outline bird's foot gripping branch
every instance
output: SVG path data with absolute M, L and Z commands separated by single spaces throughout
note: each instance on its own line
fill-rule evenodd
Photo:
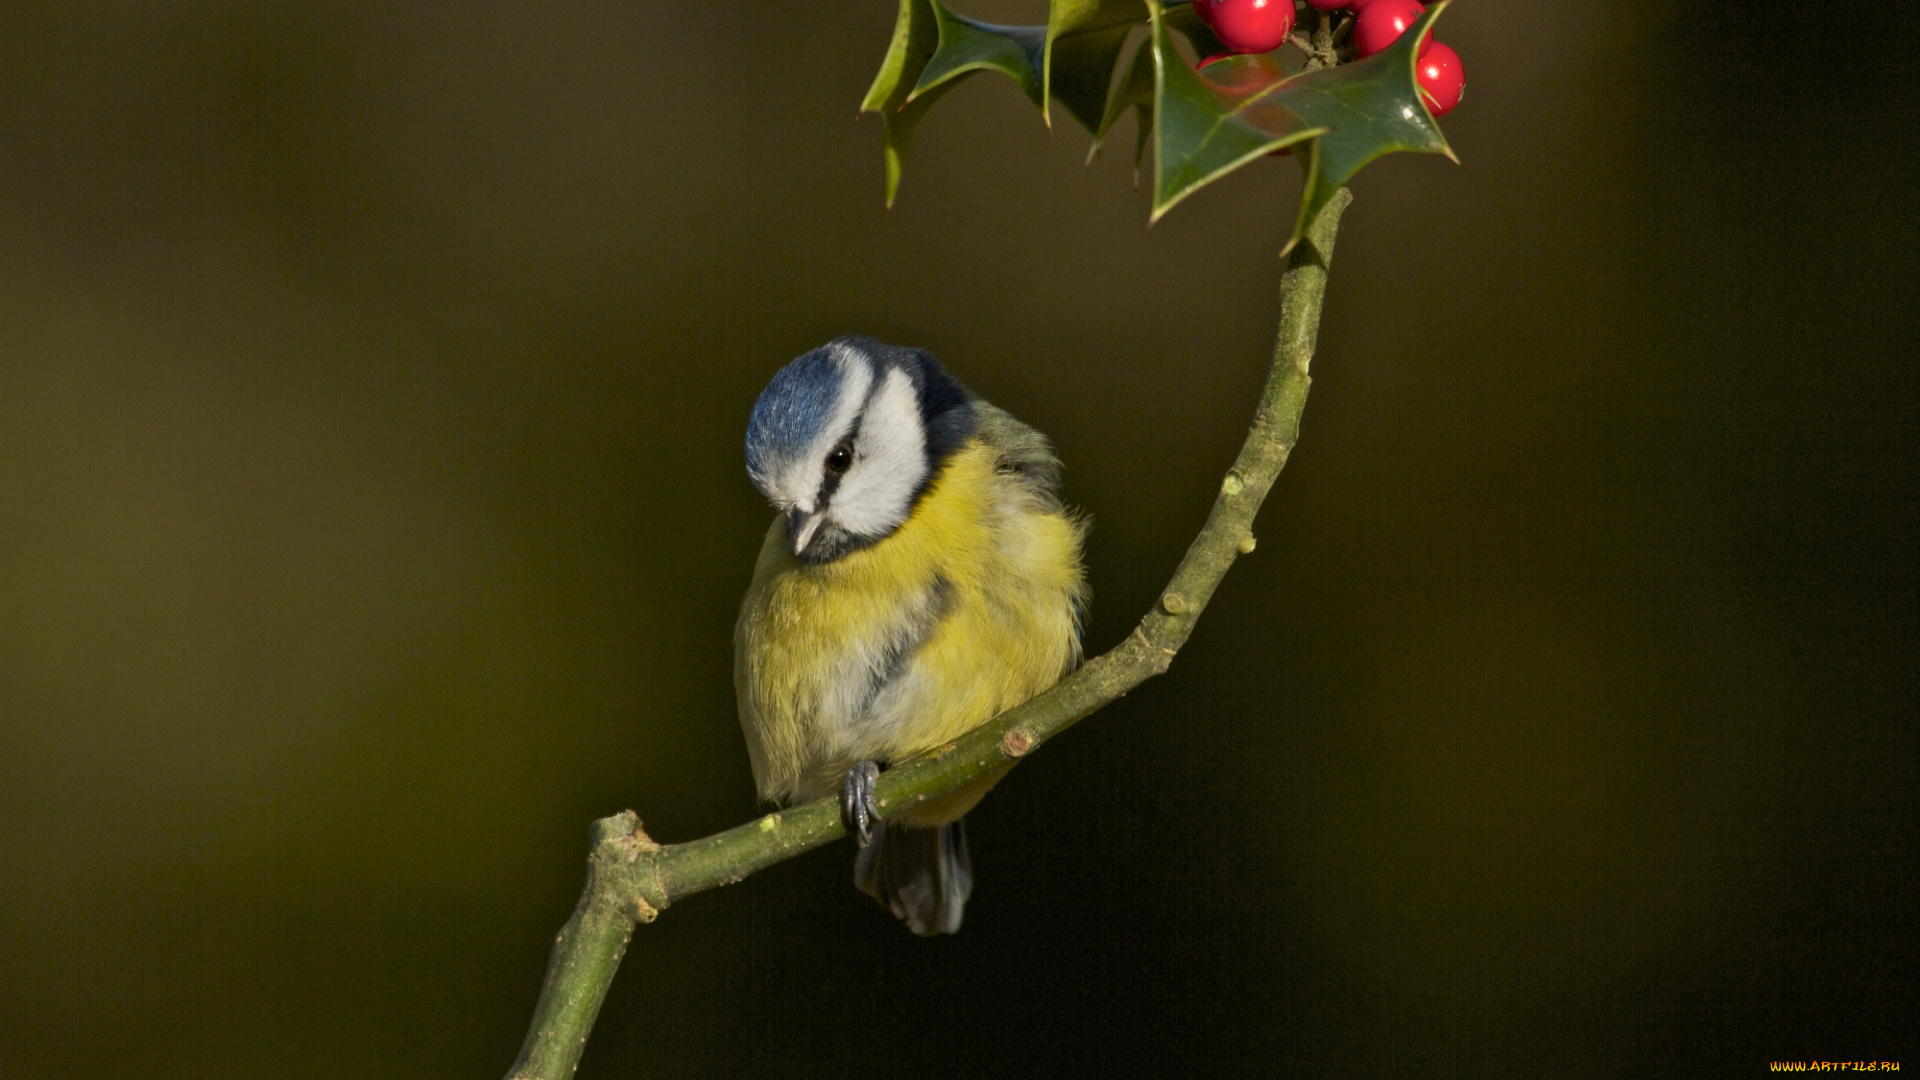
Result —
M 1155 605 L 1124 640 L 1050 689 L 931 753 L 893 765 L 877 780 L 876 801 L 885 815 L 947 795 L 1012 763 L 1170 665 L 1234 559 L 1253 550 L 1253 518 L 1297 441 L 1339 217 L 1352 198 L 1343 185 L 1367 162 L 1398 149 L 1452 154 L 1433 119 L 1459 97 L 1416 65 L 1444 47 L 1427 41 L 1446 0 L 1406 21 L 1390 42 L 1367 56 L 1352 40 L 1371 7 L 1401 0 L 1301 0 L 1281 35 L 1300 58 L 1236 53 L 1214 31 L 1239 0 L 1211 0 L 1201 8 L 1139 0 L 1052 0 L 1046 27 L 1004 27 L 967 20 L 932 0 L 902 0 L 896 34 L 864 106 L 884 115 L 888 198 L 891 204 L 911 136 L 935 100 L 973 71 L 996 70 L 1013 78 L 1043 112 L 1055 98 L 1100 141 L 1129 109 L 1137 113 L 1140 135 L 1136 160 L 1154 147 L 1154 217 L 1220 176 L 1278 150 L 1293 153 L 1304 171 L 1302 198 L 1280 285 L 1280 320 L 1269 373 L 1242 448 L 1221 483 L 1208 518 Z M 845 836 L 839 799 L 829 797 L 788 808 L 704 839 L 662 847 L 647 836 L 631 810 L 593 823 L 587 883 L 575 911 L 555 941 L 539 1002 L 510 1080 L 555 1080 L 571 1076 L 636 924 L 652 921 L 672 904 Z M 1225 33 L 1244 51 L 1266 42 L 1234 26 Z M 1175 45 L 1177 32 L 1205 62 L 1199 71 Z M 1121 53 L 1138 36 L 1122 78 Z

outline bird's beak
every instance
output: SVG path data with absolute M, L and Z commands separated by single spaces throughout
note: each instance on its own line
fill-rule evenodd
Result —
M 816 513 L 805 513 L 796 509 L 789 513 L 789 530 L 794 553 L 797 557 L 805 552 L 824 520 L 824 514 Z

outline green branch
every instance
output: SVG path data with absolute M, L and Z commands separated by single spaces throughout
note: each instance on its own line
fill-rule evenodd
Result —
M 1121 644 L 1087 663 L 1053 688 L 930 754 L 895 764 L 880 777 L 876 798 L 885 813 L 946 794 L 1033 749 L 1169 666 L 1236 556 L 1253 551 L 1252 521 L 1297 441 L 1338 221 L 1352 196 L 1343 188 L 1320 209 L 1291 253 L 1280 285 L 1281 315 L 1269 376 L 1241 451 L 1223 481 L 1209 517 L 1154 607 Z M 634 928 L 682 898 L 742 879 L 758 870 L 844 836 L 838 799 L 826 798 L 781 811 L 704 839 L 662 847 L 646 836 L 632 810 L 593 823 L 587 882 L 579 903 L 555 943 L 535 1016 L 509 1080 L 558 1080 L 571 1076 Z

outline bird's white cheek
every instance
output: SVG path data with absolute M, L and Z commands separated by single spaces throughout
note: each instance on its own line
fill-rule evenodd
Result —
M 909 504 L 925 473 L 924 465 L 914 468 L 886 467 L 877 461 L 857 465 L 845 477 L 830 503 L 829 516 L 842 528 L 853 534 L 870 537 L 886 534 L 905 520 Z
M 904 372 L 890 371 L 866 409 L 858 438 L 858 458 L 832 497 L 829 513 L 840 526 L 857 535 L 879 536 L 904 522 L 911 499 L 928 473 L 924 433 L 915 388 Z

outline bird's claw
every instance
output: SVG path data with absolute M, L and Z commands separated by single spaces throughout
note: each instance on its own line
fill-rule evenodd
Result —
M 857 763 L 846 772 L 843 782 L 842 801 L 843 820 L 848 830 L 855 833 L 859 847 L 863 849 L 872 843 L 872 825 L 880 820 L 881 816 L 874 789 L 881 769 L 874 761 L 866 760 Z

